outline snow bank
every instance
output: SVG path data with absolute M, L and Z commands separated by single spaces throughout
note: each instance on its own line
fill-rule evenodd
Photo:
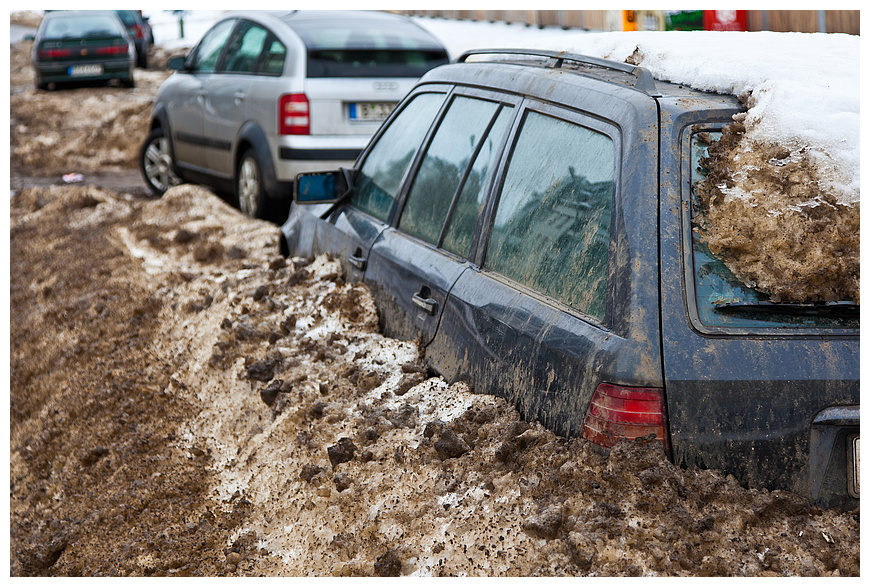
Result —
M 780 145 L 793 152 L 804 149 L 822 173 L 820 178 L 839 203 L 852 204 L 859 202 L 859 117 L 860 91 L 858 61 L 861 39 L 853 35 L 756 32 L 641 32 L 635 33 L 580 34 L 551 36 L 535 42 L 535 46 L 587 54 L 623 62 L 633 55 L 632 62 L 649 69 L 655 78 L 691 86 L 697 89 L 748 97 L 749 110 L 743 123 L 747 130 L 745 139 Z

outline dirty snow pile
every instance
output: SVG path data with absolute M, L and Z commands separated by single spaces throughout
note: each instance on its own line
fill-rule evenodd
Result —
M 14 576 L 395 576 L 859 576 L 859 513 L 822 510 L 789 493 L 742 489 L 732 475 L 674 466 L 655 442 L 623 442 L 606 457 L 584 439 L 559 437 L 536 423 L 525 422 L 503 398 L 473 393 L 463 382 L 449 383 L 429 372 L 417 343 L 381 337 L 372 295 L 364 284 L 344 281 L 339 263 L 322 255 L 312 260 L 279 256 L 277 226 L 246 217 L 200 186 L 181 185 L 157 199 L 142 199 L 84 185 L 26 189 L 11 198 L 12 287 L 10 407 L 10 563 Z
M 566 51 L 640 65 L 650 70 L 655 78 L 710 91 L 738 96 L 748 109 L 726 132 L 726 139 L 708 164 L 714 171 L 702 202 L 701 233 L 713 253 L 719 255 L 741 281 L 769 293 L 772 300 L 808 301 L 857 300 L 859 296 L 859 215 L 860 201 L 859 126 L 860 83 L 857 68 L 860 38 L 851 35 L 759 32 L 656 32 L 620 33 L 547 32 L 516 34 L 523 29 L 504 25 L 473 36 L 460 35 L 462 28 L 443 21 L 418 19 L 445 42 L 453 55 L 474 47 L 527 47 Z M 466 33 L 476 23 L 464 23 Z

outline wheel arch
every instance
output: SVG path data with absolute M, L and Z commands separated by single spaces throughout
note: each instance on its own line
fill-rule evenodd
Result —
M 243 155 L 249 149 L 254 151 L 260 170 L 262 184 L 267 196 L 273 199 L 277 197 L 279 190 L 279 185 L 277 179 L 273 160 L 271 156 L 268 142 L 264 131 L 256 123 L 248 122 L 243 125 L 238 135 L 235 146 L 233 158 L 233 170 L 234 184 L 237 180 L 239 169 Z

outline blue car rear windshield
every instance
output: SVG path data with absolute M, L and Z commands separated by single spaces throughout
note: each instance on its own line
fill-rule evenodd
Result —
M 705 326 L 717 328 L 796 328 L 859 329 L 859 317 L 839 314 L 842 307 L 836 304 L 831 308 L 816 309 L 806 305 L 770 304 L 768 295 L 741 283 L 722 261 L 713 254 L 697 231 L 692 230 L 692 272 L 694 296 L 700 322 Z M 692 204 L 693 217 L 697 212 L 698 202 L 694 193 L 694 185 L 706 176 L 707 171 L 701 162 L 707 155 L 708 146 L 721 138 L 721 132 L 693 133 L 691 142 Z M 858 310 L 856 306 L 846 308 L 849 312 Z

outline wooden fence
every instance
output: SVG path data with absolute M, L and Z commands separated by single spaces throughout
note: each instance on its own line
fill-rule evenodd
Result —
M 516 23 L 542 27 L 578 28 L 588 30 L 616 30 L 621 22 L 621 15 L 612 15 L 621 11 L 585 10 L 413 10 L 409 11 L 396 11 L 404 14 L 437 17 L 456 20 L 465 20 Z M 749 31 L 808 32 L 845 33 L 856 35 L 860 34 L 860 10 L 748 10 L 748 27 Z

